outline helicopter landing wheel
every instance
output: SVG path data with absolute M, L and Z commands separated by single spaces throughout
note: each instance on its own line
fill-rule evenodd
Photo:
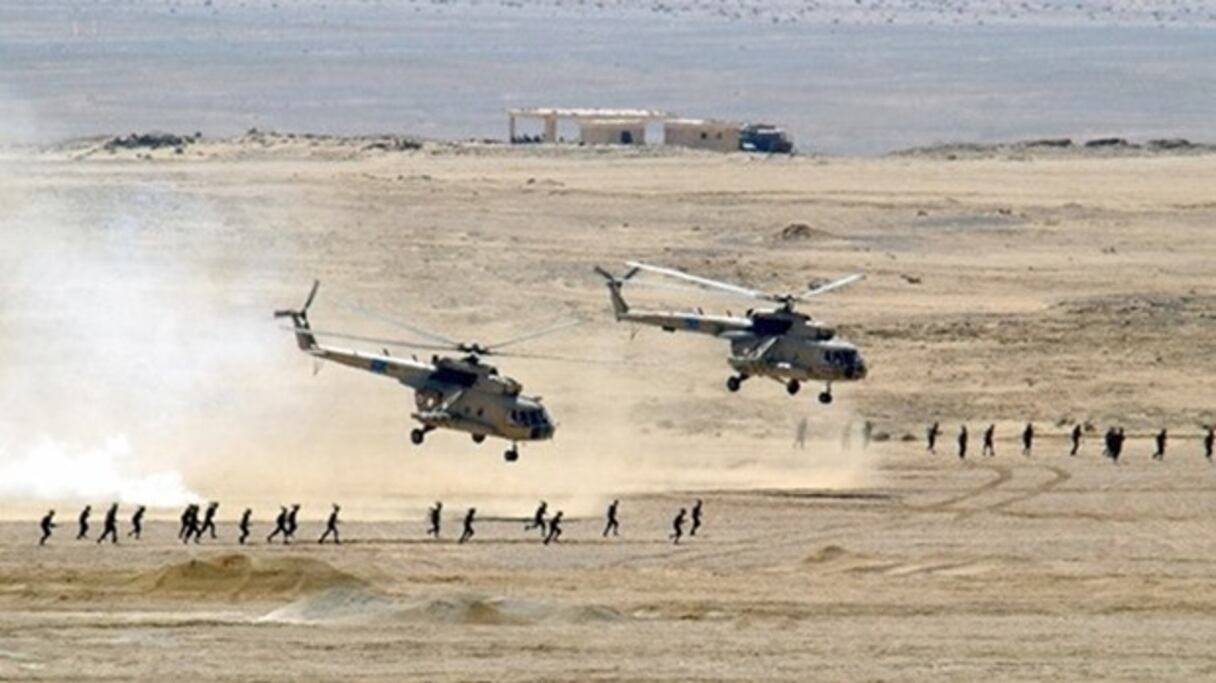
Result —
M 792 396 L 797 394 L 800 389 L 800 382 L 796 379 L 790 379 L 786 385 L 787 393 Z
M 739 391 L 742 383 L 742 379 L 738 376 L 732 376 L 727 378 L 726 385 L 729 391 L 733 393 Z
M 818 395 L 818 399 L 821 404 L 827 405 L 832 403 L 833 397 L 830 391 L 825 390 Z
M 504 456 L 505 461 L 510 462 L 516 462 L 519 458 L 519 453 L 516 447 L 512 447 L 512 448 L 505 451 Z
M 411 440 L 414 445 L 419 445 L 423 444 L 425 437 L 425 430 L 418 428 L 416 428 L 411 431 L 410 436 Z
M 484 434 L 473 434 L 472 439 L 475 444 L 480 444 L 485 441 L 486 435 Z

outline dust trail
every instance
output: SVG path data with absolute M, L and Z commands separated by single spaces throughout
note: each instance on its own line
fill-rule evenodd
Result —
M 132 463 L 132 448 L 125 437 L 117 436 L 106 440 L 99 448 L 81 449 L 44 437 L 25 449 L 18 451 L 0 448 L 0 498 L 12 498 L 50 500 L 115 500 L 122 503 L 143 504 L 155 507 L 174 506 L 200 498 L 187 489 L 180 474 L 174 471 L 157 471 L 142 473 Z

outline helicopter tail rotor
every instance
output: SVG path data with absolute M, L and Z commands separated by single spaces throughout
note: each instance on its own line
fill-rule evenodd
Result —
M 641 269 L 637 267 L 632 267 L 623 275 L 619 278 L 597 265 L 592 270 L 605 278 L 613 306 L 615 317 L 619 320 L 629 312 L 629 307 L 621 294 L 621 290 L 624 284 L 635 276 Z
M 274 311 L 274 318 L 291 318 L 300 350 L 308 351 L 316 347 L 317 343 L 311 330 L 307 315 L 308 310 L 312 304 L 319 288 L 319 280 L 314 280 L 313 285 L 303 305 L 300 310 L 282 309 Z

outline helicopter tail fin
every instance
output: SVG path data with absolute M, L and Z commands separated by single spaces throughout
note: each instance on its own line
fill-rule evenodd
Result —
M 629 313 L 629 306 L 621 294 L 621 290 L 624 284 L 635 275 L 640 269 L 633 268 L 627 272 L 623 277 L 617 278 L 603 268 L 596 266 L 593 271 L 605 278 L 609 292 L 614 311 L 615 317 L 619 320 Z
M 315 280 L 312 288 L 302 308 L 298 311 L 287 309 L 274 311 L 274 318 L 282 318 L 287 317 L 291 319 L 298 346 L 303 351 L 309 352 L 317 347 L 317 341 L 311 330 L 307 316 L 307 312 L 313 301 L 319 287 L 319 280 Z

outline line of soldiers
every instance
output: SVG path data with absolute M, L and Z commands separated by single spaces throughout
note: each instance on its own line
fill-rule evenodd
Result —
M 1105 435 L 1104 456 L 1116 463 L 1122 454 L 1124 442 L 1126 438 L 1122 427 L 1110 427 Z M 981 454 L 986 457 L 995 457 L 995 424 L 991 424 L 983 431 Z M 1022 455 L 1028 457 L 1032 454 L 1033 445 L 1036 434 L 1033 423 L 1027 423 L 1021 433 Z M 1168 437 L 1167 429 L 1163 428 L 1154 436 L 1155 450 L 1151 457 L 1155 461 L 1164 461 Z M 1208 426 L 1202 439 L 1204 457 L 1211 463 L 1216 442 L 1216 427 Z M 967 426 L 963 424 L 957 436 L 957 456 L 961 461 L 967 457 L 969 441 Z M 936 453 L 937 440 L 941 433 L 940 422 L 934 422 L 926 431 L 927 452 Z M 1080 448 L 1084 431 L 1082 425 L 1076 423 L 1070 433 L 1070 456 L 1076 456 Z
M 205 534 L 212 539 L 218 538 L 215 519 L 220 503 L 211 501 L 204 510 L 197 504 L 188 504 L 181 514 L 178 539 L 185 543 L 199 543 Z M 544 545 L 558 542 L 562 534 L 563 511 L 559 510 L 549 518 L 547 502 L 541 501 L 529 523 L 525 524 L 524 531 L 539 528 Z M 287 545 L 293 540 L 299 527 L 297 518 L 301 505 L 294 504 L 289 507 L 282 505 L 275 521 L 275 529 L 265 538 L 268 544 L 279 538 Z M 618 536 L 620 528 L 618 513 L 620 501 L 615 498 L 607 508 L 602 536 Z M 327 520 L 325 531 L 318 540 L 321 545 L 332 536 L 334 543 L 341 544 L 338 528 L 341 507 L 335 503 Z M 118 504 L 114 502 L 105 515 L 104 530 L 97 542 L 101 543 L 108 538 L 117 544 L 117 524 Z M 673 522 L 673 531 L 669 538 L 677 545 L 685 535 L 684 528 L 690 518 L 689 509 L 680 508 Z M 439 539 L 441 531 L 442 502 L 437 502 L 428 511 L 429 527 L 426 535 Z M 462 545 L 473 538 L 477 509 L 471 506 L 464 516 L 462 532 L 457 542 Z M 238 543 L 244 546 L 251 533 L 252 509 L 245 508 L 238 523 Z M 697 499 L 691 509 L 691 524 L 687 536 L 694 537 L 702 525 L 703 500 Z M 137 540 L 141 538 L 146 507 L 140 505 L 132 516 L 131 529 L 127 535 Z M 55 511 L 51 510 L 41 519 L 40 526 L 42 533 L 39 544 L 44 545 L 57 526 L 54 521 Z M 78 541 L 88 537 L 91 506 L 87 504 L 79 515 Z
M 215 519 L 220 503 L 212 501 L 203 509 L 193 503 L 186 506 L 179 519 L 180 525 L 177 537 L 184 543 L 199 543 L 205 534 L 212 539 L 218 538 Z M 295 504 L 289 509 L 281 506 L 274 531 L 266 538 L 268 544 L 281 535 L 284 545 L 293 540 L 298 529 L 297 516 L 301 505 Z M 118 503 L 112 503 L 104 518 L 103 534 L 96 540 L 99 544 L 108 539 L 115 545 L 118 541 Z M 335 544 L 341 543 L 338 529 L 340 506 L 335 503 L 327 520 L 325 531 L 318 540 L 319 545 L 325 543 L 331 536 Z M 139 505 L 131 517 L 131 529 L 126 536 L 139 540 L 142 536 L 146 506 Z M 54 522 L 55 510 L 51 509 L 40 521 L 41 536 L 39 544 L 44 545 L 51 537 L 58 525 Z M 88 539 L 92 506 L 87 504 L 78 516 L 78 533 L 75 540 Z M 242 514 L 238 523 L 239 536 L 238 541 L 241 545 L 245 544 L 251 532 L 252 509 L 246 508 Z
M 563 511 L 559 510 L 550 517 L 548 513 L 548 503 L 542 500 L 524 527 L 525 532 L 538 528 L 544 545 L 557 542 L 562 534 Z M 618 517 L 620 499 L 614 499 L 607 508 L 602 537 L 607 538 L 610 534 L 614 537 L 619 535 L 620 524 Z M 440 538 L 443 503 L 438 501 L 428 511 L 429 524 L 426 534 L 436 539 Z M 476 507 L 470 507 L 463 518 L 462 532 L 456 543 L 463 544 L 471 540 L 475 533 L 473 525 L 476 517 Z M 676 544 L 684 537 L 684 525 L 688 522 L 689 510 L 681 507 L 673 521 L 673 533 L 668 537 Z M 695 536 L 697 531 L 702 525 L 703 500 L 697 499 L 692 507 L 691 514 L 691 526 L 687 535 Z

